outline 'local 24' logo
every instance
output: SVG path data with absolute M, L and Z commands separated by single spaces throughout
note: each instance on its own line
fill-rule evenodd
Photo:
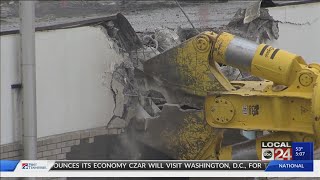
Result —
M 264 160 L 268 161 L 273 160 L 292 160 L 292 146 L 291 142 L 287 141 L 262 141 L 261 144 L 261 150 L 262 155 L 261 159 Z

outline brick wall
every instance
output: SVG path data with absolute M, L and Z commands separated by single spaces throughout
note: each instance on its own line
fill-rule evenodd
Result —
M 66 159 L 66 154 L 72 150 L 70 149 L 74 146 L 80 145 L 80 142 L 93 143 L 96 136 L 120 134 L 120 133 L 124 132 L 124 129 L 118 128 L 111 128 L 113 129 L 103 127 L 99 128 L 73 132 L 52 136 L 41 138 L 38 139 L 38 159 L 47 160 L 62 160 Z M 22 159 L 22 147 L 21 143 L 10 143 L 12 144 L 1 145 L 0 150 L 1 150 L 0 159 Z M 267 179 L 278 180 L 297 180 L 302 178 L 282 177 L 273 177 Z M 314 159 L 320 160 L 320 148 L 314 152 Z M 38 178 L 42 180 L 51 179 L 64 180 L 67 178 Z M 311 180 L 319 179 L 320 178 L 307 178 Z
M 42 138 L 38 138 L 37 157 L 40 160 L 62 160 L 66 159 L 66 154 L 72 150 L 70 149 L 74 146 L 80 145 L 81 142 L 85 142 L 90 143 L 94 142 L 96 136 L 106 135 L 119 134 L 125 130 L 118 128 L 113 128 L 101 127 L 98 128 L 80 131 L 66 133 Z M 0 146 L 0 159 L 11 159 L 16 160 L 23 159 L 22 154 L 23 156 L 23 148 L 21 142 L 15 142 L 17 143 L 6 144 Z
M 70 149 L 74 146 L 80 145 L 81 142 L 93 143 L 96 136 L 107 135 L 119 134 L 124 131 L 124 129 L 118 128 L 113 128 L 101 127 L 99 128 L 91 129 L 87 130 L 72 132 L 41 138 L 38 139 L 38 149 L 37 158 L 41 160 L 62 160 L 66 159 L 66 154 L 72 150 Z M 19 141 L 15 143 L 7 144 L 0 146 L 0 159 L 18 159 L 16 160 L 22 159 L 23 149 L 22 145 Z M 315 151 L 314 158 L 320 160 L 320 149 Z

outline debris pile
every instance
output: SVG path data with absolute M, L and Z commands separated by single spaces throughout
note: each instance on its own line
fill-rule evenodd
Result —
M 148 32 L 140 34 L 139 35 L 144 47 L 128 52 L 122 52 L 122 55 L 125 57 L 123 62 L 115 68 L 115 70 L 112 75 L 112 79 L 111 88 L 114 94 L 115 105 L 114 116 L 108 126 L 113 126 L 120 119 L 127 124 L 133 120 L 146 124 L 146 120 L 158 117 L 164 104 L 167 103 L 167 99 L 170 99 L 169 102 L 175 102 L 175 98 L 166 98 L 162 93 L 168 94 L 168 91 L 163 89 L 158 83 L 149 83 L 148 78 L 143 72 L 142 63 L 166 50 L 172 48 L 180 43 L 179 36 L 172 30 L 164 28 L 158 29 L 152 33 Z M 140 129 L 145 129 L 144 124 L 142 128 Z M 122 45 L 118 43 L 118 45 Z
M 252 21 L 248 23 L 243 23 L 245 18 L 245 14 L 246 10 L 244 9 L 239 9 L 236 13 L 234 17 L 225 28 L 228 31 L 234 34 L 250 40 L 255 41 L 259 43 L 263 43 L 267 40 L 269 40 L 278 39 L 279 35 L 279 31 L 278 24 L 268 12 L 268 9 L 260 9 L 260 16 Z
M 162 52 L 169 49 L 174 47 L 180 44 L 181 43 L 180 38 L 177 33 L 173 30 L 166 28 L 162 28 L 160 29 L 156 29 L 154 36 L 155 36 L 156 41 L 158 41 L 159 47 L 158 47 L 160 52 Z
M 164 28 L 157 29 L 153 32 L 146 32 L 138 33 L 139 38 L 143 44 L 142 48 L 137 48 L 133 50 L 121 52 L 126 59 L 119 65 L 113 73 L 112 78 L 111 88 L 114 93 L 115 106 L 114 113 L 114 117 L 110 124 L 111 127 L 117 120 L 127 124 L 133 119 L 143 122 L 158 117 L 162 107 L 166 103 L 177 104 L 181 106 L 198 109 L 202 109 L 201 103 L 203 99 L 179 92 L 179 95 L 161 86 L 161 82 L 155 82 L 154 77 L 151 81 L 143 71 L 142 63 L 155 56 L 169 49 L 178 45 L 183 41 L 196 35 L 197 32 L 193 29 L 183 29 L 179 27 L 175 30 Z M 234 16 L 234 17 L 227 26 L 209 29 L 201 29 L 201 31 L 208 30 L 219 32 L 224 31 L 261 43 L 269 39 L 277 39 L 279 35 L 278 25 L 269 14 L 267 9 L 260 9 L 260 16 L 245 25 L 244 21 L 246 9 L 239 9 Z M 229 80 L 260 80 L 234 68 L 224 66 L 219 67 Z M 116 39 L 116 35 L 118 31 L 110 21 L 107 25 L 108 34 Z M 121 50 L 122 43 L 117 43 Z
M 116 43 L 123 51 L 119 52 L 124 56 L 124 61 L 116 67 L 112 75 L 111 89 L 114 95 L 115 106 L 114 111 L 114 115 L 107 127 L 119 127 L 124 125 L 130 127 L 134 126 L 134 130 L 142 130 L 145 135 L 134 134 L 134 137 L 139 137 L 141 141 L 148 142 L 147 144 L 157 147 L 162 147 L 162 143 L 171 145 L 165 148 L 172 148 L 192 146 L 197 151 L 204 145 L 207 138 L 206 134 L 211 134 L 211 130 L 203 121 L 203 97 L 194 96 L 186 93 L 166 88 L 161 80 L 157 80 L 157 77 L 149 77 L 148 74 L 144 73 L 143 64 L 151 58 L 180 44 L 184 41 L 195 36 L 198 32 L 193 29 L 183 29 L 179 27 L 176 29 L 160 28 L 152 32 L 139 32 L 137 34 L 142 44 L 139 48 L 129 50 L 125 50 L 122 43 Z M 267 9 L 261 9 L 260 16 L 248 23 L 244 25 L 245 9 L 239 9 L 230 23 L 226 26 L 218 28 L 212 28 L 200 29 L 201 32 L 207 30 L 218 32 L 224 31 L 261 43 L 269 39 L 277 39 L 279 35 L 278 25 L 269 14 Z M 176 137 L 175 141 L 163 141 L 168 135 L 173 136 L 180 132 L 191 131 L 184 128 L 198 127 L 207 131 L 198 137 L 195 144 L 184 140 L 185 137 L 180 136 Z M 220 69 L 229 80 L 259 80 L 259 79 L 239 70 L 228 66 L 221 66 Z M 179 119 L 185 120 L 189 119 L 188 123 L 184 125 L 168 125 L 172 127 L 163 132 L 147 132 L 148 128 L 153 128 L 152 131 L 158 127 L 163 126 L 167 121 L 163 119 L 170 116 Z M 108 34 L 118 42 L 118 29 L 115 28 L 112 23 L 107 24 Z M 178 151 L 174 151 L 181 158 L 187 159 L 192 158 L 193 154 L 185 155 L 182 148 Z M 124 141 L 128 143 L 128 132 Z M 151 125 L 147 123 L 151 121 L 156 122 Z

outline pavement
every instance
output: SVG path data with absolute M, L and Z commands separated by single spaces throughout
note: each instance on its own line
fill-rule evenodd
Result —
M 174 1 L 125 1 L 116 0 L 112 1 L 54 1 L 36 2 L 36 26 L 44 26 L 89 19 L 108 16 L 120 12 L 124 14 L 136 31 L 153 31 L 160 27 L 165 27 L 174 29 L 180 26 L 184 28 L 192 27 L 191 26 L 187 19 Z M 231 1 L 227 2 L 205 1 L 189 1 L 187 2 L 181 2 L 181 5 L 195 27 L 219 27 L 227 24 L 231 19 L 239 8 L 245 8 L 254 1 Z M 0 30 L 3 31 L 11 30 L 19 28 L 18 8 L 18 2 L 1 3 L 1 25 Z

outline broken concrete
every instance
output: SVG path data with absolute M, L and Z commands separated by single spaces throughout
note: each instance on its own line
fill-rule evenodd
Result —
M 230 22 L 226 27 L 227 30 L 232 33 L 239 36 L 250 40 L 255 41 L 258 43 L 263 43 L 267 40 L 271 40 L 278 39 L 279 35 L 279 31 L 278 24 L 270 15 L 268 11 L 268 9 L 260 9 L 260 16 L 250 22 L 246 24 L 243 23 L 244 21 L 246 9 L 239 9 L 232 20 Z
M 155 38 L 158 42 L 159 46 L 158 48 L 161 48 L 158 50 L 162 52 L 164 51 L 174 47 L 180 44 L 181 43 L 180 38 L 177 33 L 173 30 L 166 28 L 162 28 L 160 29 L 156 29 L 155 32 Z
M 138 136 L 152 138 L 143 143 L 149 143 L 160 142 L 154 146 L 169 148 L 163 151 L 167 152 L 176 153 L 173 157 L 184 159 L 192 159 L 193 154 L 187 155 L 183 149 L 190 148 L 194 150 L 193 152 L 199 151 L 203 146 L 206 139 L 204 134 L 200 133 L 191 147 L 189 141 L 185 141 L 181 136 L 173 133 L 187 131 L 192 132 L 194 131 L 177 129 L 182 128 L 188 128 L 184 125 L 197 122 L 201 127 L 207 123 L 204 120 L 202 111 L 204 102 L 204 97 L 189 94 L 183 91 L 169 87 L 161 80 L 156 77 L 148 75 L 144 71 L 142 64 L 151 58 L 178 45 L 183 41 L 195 36 L 197 32 L 191 31 L 187 34 L 185 29 L 179 27 L 174 30 L 167 28 L 161 28 L 151 32 L 140 32 L 139 35 L 143 46 L 135 46 L 133 42 L 139 42 L 138 40 L 132 41 L 129 47 L 124 41 L 120 42 L 122 38 L 118 36 L 121 31 L 117 28 L 113 22 L 109 22 L 104 25 L 109 35 L 118 46 L 114 46 L 124 59 L 120 64 L 115 64 L 109 89 L 112 91 L 114 103 L 113 116 L 106 127 L 113 128 L 128 127 L 133 128 L 133 132 L 138 131 L 144 132 Z M 227 31 L 245 38 L 259 42 L 268 39 L 275 39 L 279 37 L 277 24 L 268 13 L 268 10 L 262 9 L 259 17 L 246 24 L 243 23 L 245 16 L 245 9 L 240 9 L 235 15 L 231 22 L 225 27 L 209 29 L 216 31 Z M 219 67 L 229 80 L 242 80 L 251 78 L 237 69 L 230 67 L 223 66 Z M 174 129 L 167 132 L 168 137 L 176 138 L 176 142 L 166 142 L 165 139 L 171 138 L 153 134 L 158 127 L 160 132 L 162 125 L 167 125 L 164 118 L 180 125 L 176 126 L 172 124 L 168 126 Z M 131 32 L 132 38 L 137 36 Z M 193 123 L 192 127 L 199 127 Z M 184 124 L 189 119 L 194 119 Z M 127 137 L 123 140 L 129 141 Z M 139 48 L 129 48 L 131 47 L 141 47 Z M 204 129 L 197 131 L 203 132 Z M 178 151 L 171 151 L 174 149 Z M 134 136 L 138 135 L 134 133 Z M 126 32 L 121 33 L 126 34 Z
M 204 143 L 200 143 L 200 138 L 206 134 L 201 132 L 197 140 L 198 144 L 190 146 L 190 142 L 184 142 L 179 135 L 172 132 L 179 132 L 181 133 L 192 132 L 183 128 L 189 123 L 182 123 L 187 120 L 186 113 L 190 119 L 201 119 L 201 123 L 206 124 L 203 120 L 203 115 L 202 113 L 204 98 L 202 97 L 191 95 L 178 89 L 171 88 L 164 84 L 164 82 L 156 77 L 145 74 L 142 64 L 159 53 L 181 44 L 181 40 L 187 39 L 196 35 L 194 31 L 186 35 L 180 27 L 174 30 L 163 28 L 151 32 L 143 33 L 139 35 L 144 45 L 144 48 L 133 51 L 127 53 L 127 58 L 116 70 L 113 74 L 113 82 L 111 87 L 114 93 L 116 106 L 114 113 L 117 118 L 114 119 L 129 124 L 133 124 L 134 129 L 143 131 L 144 142 L 156 148 L 162 147 L 163 151 L 173 157 L 180 159 L 191 159 L 195 157 L 191 152 L 186 152 L 182 149 L 194 149 L 194 152 L 199 152 L 204 145 L 206 138 L 202 139 Z M 275 22 L 266 9 L 261 9 L 260 15 L 246 24 L 244 24 L 245 13 L 245 9 L 239 9 L 231 22 L 225 27 L 213 29 L 216 31 L 226 31 L 257 42 L 263 42 L 268 39 L 277 39 L 279 35 L 278 30 L 277 22 Z M 260 80 L 231 67 L 224 66 L 219 67 L 229 80 Z M 169 137 L 165 138 L 160 135 L 163 128 L 173 128 L 174 130 L 167 132 Z M 172 117 L 181 125 L 166 124 L 163 118 L 171 119 L 170 123 L 174 123 Z M 178 138 L 175 142 L 162 142 L 167 139 Z M 197 127 L 194 123 L 191 127 Z M 159 132 L 155 133 L 156 128 Z
M 176 115 L 180 114 L 198 112 L 203 108 L 204 98 L 190 95 L 178 90 L 174 90 L 167 87 L 163 86 L 163 82 L 156 79 L 152 76 L 149 76 L 143 72 L 143 68 L 142 63 L 157 55 L 162 51 L 166 50 L 180 43 L 178 35 L 174 31 L 163 29 L 148 35 L 142 34 L 140 36 L 145 47 L 134 51 L 126 52 L 122 53 L 125 58 L 124 62 L 117 66 L 112 74 L 112 79 L 111 88 L 114 95 L 115 106 L 114 111 L 114 117 L 107 127 L 117 127 L 117 125 L 130 125 L 127 130 L 143 132 L 143 134 L 154 127 L 154 122 L 160 122 L 159 119 L 168 116 L 174 117 L 179 122 L 183 122 L 183 119 Z M 163 112 L 163 108 L 168 109 L 172 109 L 167 112 Z M 129 141 L 129 140 L 123 137 L 125 141 Z M 152 46 L 158 44 L 160 46 Z
M 200 28 L 199 31 L 227 32 L 259 43 L 264 43 L 268 40 L 277 40 L 279 37 L 279 32 L 278 21 L 273 18 L 270 14 L 268 9 L 260 8 L 259 12 L 259 16 L 256 17 L 249 22 L 248 23 L 244 23 L 246 15 L 246 9 L 239 8 L 227 25 L 219 27 Z M 198 33 L 194 29 L 188 28 L 178 28 L 178 34 L 181 39 L 185 40 L 195 36 Z
M 109 122 L 109 123 L 107 127 L 111 129 L 114 128 L 118 128 L 120 129 L 127 126 L 127 122 L 124 120 L 118 117 L 117 117 L 113 119 Z
M 141 78 L 137 78 L 135 74 L 135 69 L 141 69 L 141 61 L 143 61 L 151 56 L 157 55 L 159 53 L 148 52 L 137 50 L 136 52 L 124 53 L 125 58 L 124 62 L 119 65 L 112 74 L 112 78 L 111 89 L 114 94 L 114 100 L 116 105 L 114 109 L 114 117 L 123 120 L 127 123 L 133 118 L 145 120 L 150 118 L 156 115 L 160 110 L 155 108 L 151 99 L 153 97 L 148 97 L 148 90 L 144 86 L 144 80 Z
M 144 73 L 144 70 L 142 64 L 151 58 L 159 54 L 159 51 L 164 51 L 181 44 L 180 38 L 176 32 L 178 32 L 167 28 L 161 28 L 152 33 L 140 34 L 144 47 L 136 50 L 135 51 L 123 52 L 125 59 L 115 70 L 112 75 L 111 89 L 114 94 L 115 107 L 114 110 L 114 117 L 113 119 L 122 121 L 123 119 L 128 125 L 131 120 L 138 122 L 137 124 L 144 123 L 141 129 L 146 129 L 146 124 L 148 120 L 158 116 L 164 103 L 176 104 L 180 107 L 184 106 L 186 109 L 199 110 L 203 107 L 204 98 L 188 94 L 178 89 L 173 89 L 168 87 L 159 79 Z M 234 71 L 226 73 L 230 79 L 235 80 L 241 75 L 239 71 L 237 76 L 235 73 L 236 69 L 231 69 Z

